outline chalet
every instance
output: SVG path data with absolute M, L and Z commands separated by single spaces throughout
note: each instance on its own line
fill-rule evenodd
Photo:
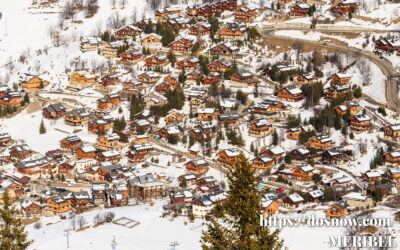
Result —
M 296 193 L 294 193 L 287 196 L 283 197 L 282 201 L 285 207 L 292 208 L 297 208 L 299 206 L 303 205 L 305 202 L 304 198 L 298 194 Z
M 257 15 L 257 13 L 256 9 L 247 7 L 240 7 L 242 8 L 238 8 L 234 11 L 235 21 L 242 22 L 251 22 Z
M 186 186 L 190 187 L 191 186 L 195 184 L 197 179 L 195 175 L 193 174 L 184 174 L 186 175 L 182 175 L 178 177 L 178 181 L 181 182 L 179 183 L 186 182 Z
M 396 141 L 400 141 L 400 125 L 398 124 L 392 124 L 394 125 L 389 125 L 384 127 L 384 135 L 385 139 L 393 140 Z
M 76 155 L 77 159 L 93 159 L 95 158 L 96 148 L 92 146 L 84 146 L 77 149 L 76 150 Z
M 207 76 L 202 79 L 201 82 L 204 85 L 209 85 L 216 84 L 218 85 L 222 79 L 220 73 L 216 72 L 210 72 Z
M 190 72 L 185 75 L 186 79 L 186 82 L 191 83 L 189 82 L 195 83 L 199 80 L 200 80 L 202 75 L 199 71 L 195 70 L 194 70 Z
M 268 169 L 272 168 L 274 165 L 275 164 L 273 159 L 267 156 L 258 156 L 254 158 L 251 163 L 252 167 L 255 168 L 257 172 L 262 172 L 267 170 Z
M 365 209 L 370 208 L 373 206 L 373 202 L 372 198 L 360 193 L 355 192 L 351 192 L 347 194 L 343 196 L 342 195 L 342 200 L 348 204 L 350 208 L 359 209 Z
M 349 158 L 347 154 L 344 151 L 335 149 L 330 149 L 323 152 L 322 157 L 323 162 L 326 162 L 330 164 L 339 164 L 344 162 L 348 160 Z
M 96 154 L 95 158 L 96 158 L 98 162 L 107 162 L 116 163 L 120 160 L 121 156 L 119 152 L 120 151 L 113 150 L 109 150 L 111 151 L 104 151 L 97 154 Z
M 280 205 L 278 201 L 278 197 L 273 193 L 264 193 L 262 197 L 262 206 L 264 210 L 263 215 L 264 217 L 268 217 L 274 214 L 279 211 L 279 209 Z
M 193 56 L 190 57 L 185 59 L 183 59 L 181 60 L 176 63 L 176 68 L 180 70 L 185 69 L 187 71 L 192 71 L 199 66 L 199 59 Z
M 20 204 L 22 210 L 25 216 L 26 215 L 28 217 L 38 217 L 40 216 L 42 211 L 42 207 L 38 202 L 25 199 L 27 200 L 23 200 Z
M 316 74 L 310 73 L 306 74 L 297 74 L 293 76 L 292 77 L 292 82 L 297 85 L 313 84 L 317 82 L 318 79 L 319 78 L 314 75 Z
M 169 125 L 173 124 L 177 124 L 181 122 L 185 119 L 185 115 L 177 110 L 173 109 L 174 110 L 170 110 L 165 118 L 166 123 Z
M 353 101 L 353 100 L 351 101 L 347 101 L 342 105 L 338 105 L 335 109 L 338 114 L 342 116 L 346 114 L 348 111 L 351 115 L 355 116 L 354 115 L 358 114 L 361 109 L 361 107 L 357 101 Z
M 343 73 L 336 73 L 331 76 L 330 77 L 331 81 L 336 84 L 350 84 L 351 82 L 352 75 Z
M 233 74 L 231 77 L 231 86 L 234 87 L 240 88 L 253 87 L 257 86 L 258 83 L 259 85 L 259 81 L 255 76 L 254 78 L 253 74 L 247 71 L 238 71 L 238 72 Z
M 189 27 L 189 35 L 200 36 L 208 35 L 210 31 L 211 25 L 207 22 L 199 22 Z
M 308 164 L 302 164 L 304 165 L 297 166 L 292 169 L 292 176 L 301 181 L 311 181 L 313 173 L 314 173 L 314 168 L 312 167 Z
M 4 147 L 10 145 L 12 142 L 13 141 L 10 134 L 6 133 L 0 133 L 0 147 Z
M 47 210 L 53 213 L 54 214 L 58 214 L 67 212 L 71 210 L 72 208 L 72 195 L 71 198 L 64 198 L 64 197 L 60 195 L 61 196 L 53 196 L 47 199 Z
M 350 118 L 350 128 L 357 133 L 366 131 L 371 132 L 372 128 L 372 125 L 371 118 L 364 114 L 359 114 Z
M 184 16 L 175 14 L 172 14 L 167 16 L 167 24 L 173 28 L 179 30 L 188 28 L 190 24 L 190 19 Z
M 200 108 L 202 109 L 197 109 L 196 113 L 197 119 L 197 120 L 202 121 L 210 121 L 215 120 L 217 119 L 219 115 L 219 111 L 213 108 Z
M 41 172 L 41 168 L 49 164 L 48 160 L 44 157 L 40 158 L 34 159 L 33 160 L 21 161 L 14 164 L 16 165 L 14 165 L 19 173 L 25 174 L 29 176 L 31 178 L 37 178 L 39 177 Z
M 90 115 L 88 111 L 84 108 L 78 108 L 71 111 L 67 111 L 64 116 L 64 120 L 67 125 L 74 126 L 81 126 L 87 123 L 89 120 Z
M 82 142 L 80 138 L 78 136 L 74 135 L 73 135 L 65 138 L 60 141 L 60 148 L 63 150 L 71 152 L 75 152 L 74 151 L 82 146 Z
M 171 125 L 163 128 L 158 131 L 158 135 L 163 138 L 168 138 L 171 136 L 176 136 L 179 138 L 184 135 L 184 131 L 182 127 L 178 125 Z
M 119 56 L 120 57 L 122 62 L 127 63 L 134 63 L 138 62 L 144 58 L 144 56 L 142 52 L 141 51 L 130 49 L 132 50 L 127 50 L 121 53 Z
M 318 203 L 322 200 L 324 193 L 322 190 L 318 189 L 314 190 L 313 190 L 307 193 L 307 200 L 310 202 L 314 202 Z
M 324 90 L 324 95 L 326 99 L 330 100 L 349 94 L 350 90 L 350 87 L 347 85 L 332 85 Z
M 213 207 L 213 202 L 207 197 L 209 196 L 205 196 L 198 198 L 193 201 L 192 206 L 193 215 L 196 217 L 203 218 L 210 212 Z
M 209 49 L 209 54 L 212 56 L 225 56 L 230 58 L 235 56 L 239 51 L 239 48 L 230 44 L 226 43 L 224 43 L 215 46 Z
M 135 26 L 131 25 L 128 25 L 119 29 L 114 32 L 114 36 L 119 39 L 124 39 L 137 36 L 137 35 L 142 33 L 142 30 Z
M 5 189 L 12 190 L 15 195 L 18 196 L 22 196 L 24 193 L 24 186 L 20 183 L 12 179 L 8 179 L 0 183 L 0 188 Z
M 257 117 L 273 117 L 277 115 L 279 111 L 283 111 L 287 108 L 286 105 L 279 101 L 275 100 L 267 99 L 263 99 L 263 100 L 255 105 L 250 107 L 250 112 Z
M 354 11 L 357 7 L 358 6 L 357 1 L 353 0 L 344 0 L 338 4 L 330 9 L 331 12 L 335 14 L 342 15 L 348 14 L 350 11 Z
M 115 85 L 119 82 L 119 78 L 118 75 L 114 74 L 109 74 L 111 75 L 106 75 L 101 78 L 100 85 L 102 88 L 106 88 L 110 86 Z
M 49 83 L 48 81 L 43 80 L 39 77 L 38 76 L 34 76 L 27 74 L 26 73 L 25 80 L 22 80 L 20 84 L 23 88 L 32 89 L 37 89 L 46 87 Z
M 136 176 L 132 179 L 128 179 L 128 187 L 130 196 L 143 201 L 150 201 L 154 199 L 161 198 L 166 196 L 166 187 L 164 183 L 159 181 L 155 178 L 153 174 L 149 173 L 148 174 Z
M 396 151 L 392 152 L 389 152 L 384 155 L 385 161 L 390 164 L 396 165 L 400 164 L 400 151 Z
M 375 41 L 375 48 L 380 50 L 387 51 L 391 51 L 396 50 L 400 51 L 400 45 L 397 41 L 397 43 L 393 43 L 386 39 L 387 38 L 382 38 Z
M 22 96 L 20 91 L 8 91 L 5 95 L 1 96 L 0 97 L 0 105 L 9 106 L 13 106 L 20 105 L 21 103 Z
M 166 56 L 157 54 L 155 55 L 153 55 L 145 59 L 145 66 L 148 67 L 162 67 L 168 64 L 168 61 Z
M 349 205 L 344 201 L 339 201 L 339 202 L 332 205 L 331 206 L 331 207 L 326 210 L 326 216 L 329 217 L 333 217 L 338 218 L 343 217 L 347 215 L 347 208 Z
M 100 38 L 98 37 L 82 37 L 81 39 L 80 48 L 82 52 L 96 51 L 98 50 L 101 43 L 102 42 Z
M 259 138 L 260 137 L 264 137 L 272 133 L 273 129 L 271 124 L 267 122 L 269 121 L 268 120 L 264 118 L 260 118 L 250 122 L 249 127 L 249 135 L 255 137 Z
M 56 168 L 56 171 L 59 176 L 63 176 L 66 179 L 74 179 L 75 175 L 75 166 L 72 164 L 64 162 L 64 163 L 59 164 Z
M 120 150 L 123 146 L 123 145 L 119 143 L 120 137 L 118 134 L 114 133 L 110 134 L 107 134 L 103 136 L 100 136 L 97 138 L 98 142 L 96 145 L 97 148 L 101 150 L 108 150 L 115 149 Z
M 209 164 L 204 160 L 202 159 L 198 159 L 196 160 L 192 160 L 186 163 L 185 164 L 186 170 L 190 173 L 198 175 L 201 175 L 206 173 L 208 169 Z
M 43 117 L 47 118 L 48 119 L 58 119 L 64 116 L 64 115 L 66 111 L 65 107 L 60 103 L 56 103 L 58 104 L 52 104 L 46 107 L 42 110 Z
M 159 73 L 151 71 L 147 71 L 139 75 L 138 77 L 140 81 L 141 82 L 145 84 L 153 84 L 157 82 L 157 81 L 161 79 L 161 75 Z
M 187 38 L 181 38 L 169 44 L 169 49 L 170 47 L 171 52 L 178 52 L 176 53 L 186 52 L 190 50 L 194 44 L 195 43 L 191 40 Z
M 218 121 L 220 124 L 224 124 L 233 125 L 237 124 L 240 118 L 240 117 L 237 111 L 225 111 L 218 116 Z
M 74 90 L 78 91 L 84 88 L 94 85 L 96 82 L 96 77 L 93 75 L 87 73 L 81 72 L 75 72 L 69 76 L 69 84 L 68 88 Z
M 372 187 L 367 191 L 372 194 L 376 192 L 378 191 L 376 190 L 380 190 L 384 198 L 385 197 L 386 197 L 393 194 L 397 194 L 398 193 L 397 189 L 393 186 L 393 184 L 388 183 L 386 184 L 382 184 L 375 186 Z
M 274 159 L 276 163 L 277 162 L 284 158 L 285 152 L 282 147 L 278 146 L 276 146 L 268 149 L 264 149 L 260 150 L 260 155 L 262 155 L 270 157 Z
M 217 32 L 217 34 L 220 39 L 229 40 L 238 40 L 243 39 L 246 33 L 246 29 L 245 27 L 240 25 L 237 23 L 229 23 L 224 26 L 220 28 Z
M 15 145 L 11 147 L 10 146 L 9 152 L 10 150 L 10 155 L 12 158 L 19 159 L 24 159 L 32 155 L 33 153 L 33 152 L 30 147 L 26 144 L 18 144 L 20 145 Z
M 171 199 L 171 204 L 173 208 L 187 207 L 191 205 L 192 205 L 193 197 L 193 193 L 191 190 L 187 189 L 182 189 L 184 190 L 180 190 L 172 191 L 170 195 Z
M 374 182 L 380 180 L 381 180 L 382 176 L 382 174 L 378 171 L 368 170 L 370 171 L 366 171 L 363 175 L 363 178 L 368 182 Z
M 338 177 L 333 179 L 329 181 L 329 185 L 339 187 L 339 188 L 342 187 L 342 188 L 353 185 L 354 184 L 352 179 L 350 177 L 346 176 L 341 176 L 343 177 Z
M 153 33 L 149 34 L 148 34 L 141 39 L 141 43 L 144 48 L 149 49 L 151 53 L 153 53 L 160 50 L 162 47 L 162 41 L 161 43 L 162 38 L 161 36 Z
M 400 181 L 400 170 L 396 168 L 389 168 L 386 174 L 387 174 L 388 178 L 393 182 L 397 184 L 398 186 L 397 182 L 398 184 Z
M 297 4 L 293 6 L 289 14 L 291 16 L 307 16 L 310 6 L 307 4 Z
M 277 91 L 276 92 L 276 96 L 277 96 L 283 100 L 288 101 L 299 101 L 303 99 L 304 97 L 304 95 L 301 89 L 300 89 L 295 85 L 289 85 L 287 86 L 286 86 Z
M 99 54 L 104 57 L 109 59 L 110 58 L 115 58 L 119 56 L 118 51 L 118 49 L 122 47 L 125 44 L 121 41 L 114 41 L 112 42 L 102 42 L 102 43 L 99 49 Z
M 234 163 L 238 158 L 241 152 L 241 150 L 237 148 L 228 148 L 230 149 L 225 149 L 219 152 L 218 153 L 218 161 L 229 165 Z
M 113 126 L 112 117 L 108 116 L 103 116 L 101 117 L 100 117 L 90 120 L 88 124 L 88 131 L 93 134 L 104 133 L 108 132 Z
M 130 125 L 130 131 L 131 133 L 141 135 L 148 131 L 151 126 L 151 124 L 148 120 L 144 119 L 135 119 Z
M 81 191 L 79 192 L 73 192 L 72 206 L 75 210 L 82 211 L 86 210 L 90 204 L 92 200 L 90 195 L 89 195 L 88 191 Z
M 234 66 L 232 63 L 228 62 L 227 61 L 223 59 L 219 59 L 207 65 L 207 66 L 211 72 L 220 72 L 224 73 L 228 71 L 234 67 Z
M 314 148 L 317 149 L 326 150 L 331 149 L 334 145 L 334 141 L 333 143 L 332 139 L 327 136 L 323 135 L 317 135 L 319 136 L 315 136 L 311 137 L 305 145 L 308 147 Z
M 165 96 L 161 94 L 156 91 L 154 91 L 145 95 L 144 98 L 143 97 L 146 107 L 146 108 L 150 109 L 151 106 L 160 106 L 165 104 L 169 101 L 168 100 Z
M 304 147 L 300 147 L 300 148 L 295 149 L 289 152 L 290 158 L 291 156 L 292 161 L 301 162 L 309 160 L 312 158 L 312 154 L 308 149 Z
M 204 193 L 208 193 L 212 192 L 217 191 L 220 189 L 218 183 L 218 181 L 212 176 L 204 176 L 206 177 L 199 178 L 196 182 L 197 186 L 198 186 L 197 190 Z

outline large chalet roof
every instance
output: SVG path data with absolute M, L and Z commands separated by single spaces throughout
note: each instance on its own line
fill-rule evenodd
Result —
M 62 103 L 55 103 L 57 104 L 52 104 L 44 108 L 46 110 L 51 113 L 54 112 L 64 112 L 66 110 L 64 106 L 63 107 Z
M 302 90 L 295 85 L 288 85 L 283 88 L 286 89 L 290 94 L 294 95 L 301 94 L 302 92 Z

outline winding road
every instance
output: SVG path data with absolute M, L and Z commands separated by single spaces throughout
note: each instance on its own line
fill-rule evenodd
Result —
M 358 55 L 363 57 L 378 66 L 386 77 L 385 82 L 385 94 L 387 102 L 387 107 L 400 113 L 400 102 L 398 95 L 399 74 L 389 61 L 386 59 L 380 59 L 379 57 L 368 51 L 352 47 L 335 45 L 336 44 L 324 44 L 318 41 L 312 41 L 308 40 L 275 35 L 273 31 L 280 30 L 295 30 L 310 31 L 333 32 L 359 33 L 362 32 L 399 32 L 400 30 L 385 30 L 363 29 L 341 30 L 326 30 L 298 28 L 270 28 L 266 28 L 261 30 L 262 35 L 266 38 L 269 38 L 280 41 L 292 42 L 301 41 L 302 43 L 314 46 L 317 48 L 321 48 L 330 49 L 335 51 L 339 53 L 350 55 Z M 380 102 L 374 101 L 378 104 Z

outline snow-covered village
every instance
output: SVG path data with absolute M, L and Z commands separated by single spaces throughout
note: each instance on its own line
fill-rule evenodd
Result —
M 11 1 L 1 0 L 0 5 L 0 249 L 52 250 L 57 249 L 250 249 L 400 249 L 400 173 L 400 0 L 25 0 Z M 298 221 L 299 225 L 262 225 L 272 218 Z M 375 241 L 379 236 L 386 245 L 366 245 L 360 239 Z M 310 218 L 323 221 L 324 225 L 309 223 Z M 367 223 L 348 224 L 352 221 L 362 221 Z

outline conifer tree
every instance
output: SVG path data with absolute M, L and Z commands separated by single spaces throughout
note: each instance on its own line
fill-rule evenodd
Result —
M 2 203 L 3 203 L 0 207 L 0 249 L 15 250 L 22 250 L 27 249 L 29 245 L 31 245 L 32 241 L 27 240 L 27 234 L 23 225 L 20 217 L 20 212 L 12 204 L 8 191 L 3 194 Z
M 40 126 L 39 133 L 41 134 L 45 134 L 46 133 L 46 129 L 43 121 L 42 119 Z
M 272 136 L 272 144 L 274 145 L 278 145 L 279 140 L 278 135 L 275 129 Z
M 260 215 L 263 211 L 261 203 L 261 197 L 257 190 L 257 185 L 253 170 L 245 157 L 241 154 L 238 160 L 230 170 L 228 177 L 229 190 L 227 192 L 227 199 L 223 204 L 218 202 L 213 210 L 208 217 L 209 221 L 207 230 L 203 232 L 201 243 L 203 249 L 238 249 L 242 250 L 265 249 L 280 249 L 283 243 L 279 238 L 279 229 L 271 233 L 268 227 L 260 227 Z

